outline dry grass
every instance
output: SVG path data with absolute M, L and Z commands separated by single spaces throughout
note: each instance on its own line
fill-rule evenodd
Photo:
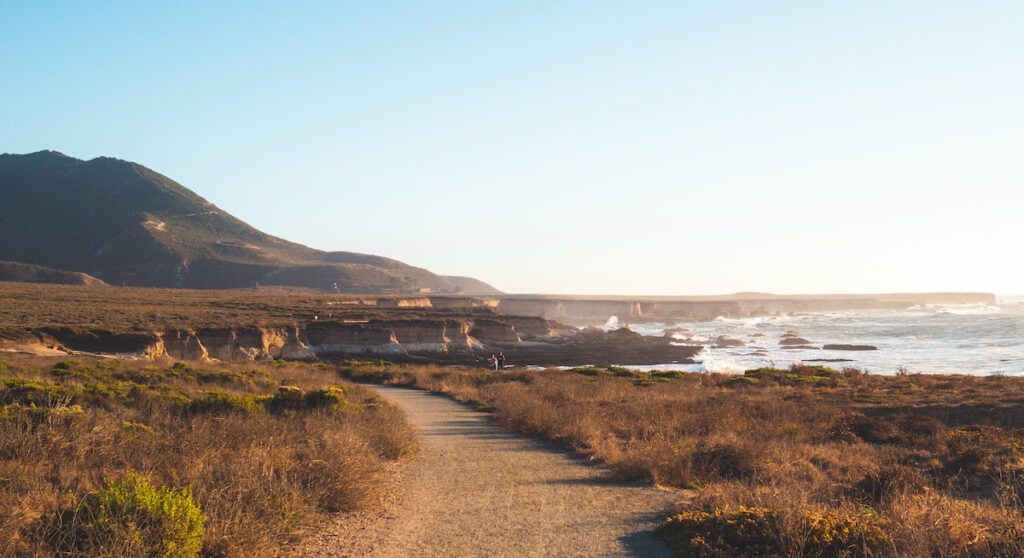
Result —
M 660 531 L 681 555 L 730 556 L 1024 556 L 1024 381 L 1015 378 L 917 375 L 890 377 L 869 376 L 854 370 L 838 372 L 816 367 L 752 371 L 743 376 L 630 373 L 621 369 L 498 373 L 434 368 L 361 366 L 348 368 L 350 377 L 416 385 L 491 409 L 503 426 L 555 440 L 605 463 L 619 479 L 640 479 L 681 490 L 686 500 L 676 518 Z
M 161 329 L 214 327 L 219 328 L 261 325 L 286 325 L 309 321 L 315 316 L 331 316 L 337 319 L 414 318 L 426 315 L 433 317 L 451 315 L 453 311 L 429 308 L 396 308 L 377 306 L 377 300 L 389 298 L 381 295 L 360 296 L 291 289 L 262 287 L 258 290 L 202 290 L 129 287 L 97 287 L 7 282 L 0 281 L 0 338 L 25 338 L 26 330 L 45 326 L 97 328 L 118 332 Z
M 287 552 L 288 544 L 332 512 L 372 508 L 380 502 L 386 488 L 386 463 L 414 451 L 413 433 L 399 413 L 364 390 L 341 381 L 332 367 L 285 363 L 194 365 L 78 359 L 64 361 L 8 357 L 0 366 L 0 556 L 34 556 L 55 554 L 54 540 L 46 521 L 76 498 L 102 488 L 105 484 L 137 472 L 151 478 L 154 485 L 189 489 L 207 517 L 202 554 L 209 556 L 279 555 Z

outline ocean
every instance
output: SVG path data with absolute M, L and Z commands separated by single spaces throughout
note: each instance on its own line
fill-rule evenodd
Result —
M 997 303 L 979 305 L 920 306 L 897 310 L 879 310 L 792 314 L 742 319 L 719 318 L 708 322 L 648 323 L 620 324 L 614 316 L 604 327 L 608 329 L 625 326 L 641 334 L 659 336 L 667 333 L 682 344 L 704 346 L 692 365 L 669 364 L 631 368 L 723 372 L 737 373 L 762 366 L 787 367 L 793 363 L 822 364 L 838 369 L 854 367 L 876 374 L 894 374 L 901 370 L 912 373 L 988 375 L 1024 375 L 1024 298 L 997 298 Z M 870 351 L 823 350 L 826 344 L 865 345 L 878 348 Z M 808 341 L 807 348 L 790 348 L 779 343 L 795 337 Z

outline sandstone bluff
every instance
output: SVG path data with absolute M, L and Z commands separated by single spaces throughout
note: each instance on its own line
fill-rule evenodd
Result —
M 503 351 L 515 365 L 638 365 L 689 362 L 701 348 L 670 337 L 646 337 L 622 327 L 591 327 L 596 324 L 654 321 L 696 321 L 727 317 L 748 317 L 800 310 L 908 306 L 919 304 L 990 302 L 991 294 L 878 295 L 873 297 L 776 297 L 771 295 L 703 298 L 614 299 L 575 297 L 360 296 L 266 290 L 210 291 L 0 283 L 0 349 L 57 354 L 88 353 L 152 359 L 209 360 L 301 359 L 305 360 L 384 359 L 392 361 L 482 365 L 491 353 Z

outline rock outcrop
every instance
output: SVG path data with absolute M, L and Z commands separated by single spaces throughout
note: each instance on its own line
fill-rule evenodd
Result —
M 472 328 L 469 333 L 472 337 L 488 343 L 503 344 L 515 344 L 523 341 L 512 324 L 494 320 L 476 320 Z
M 184 330 L 173 330 L 165 332 L 162 336 L 162 351 L 164 355 L 180 360 L 205 360 L 209 359 L 209 354 L 205 347 L 196 335 L 194 331 Z
M 878 347 L 872 345 L 854 344 L 826 344 L 821 348 L 824 350 L 847 351 L 874 351 L 878 350 Z
M 315 355 L 321 357 L 369 355 L 392 356 L 406 355 L 405 351 L 399 343 L 393 331 L 366 323 L 344 323 L 319 321 L 308 324 L 305 330 L 306 344 Z
M 271 327 L 249 326 L 224 328 L 208 327 L 147 332 L 114 332 L 101 329 L 39 328 L 32 332 L 39 343 L 69 353 L 88 353 L 140 358 L 170 358 L 178 360 L 259 360 L 275 358 L 311 360 L 315 359 L 380 358 L 397 361 L 480 364 L 493 352 L 504 351 L 510 364 L 527 365 L 629 364 L 637 365 L 689 361 L 701 348 L 682 345 L 669 338 L 646 337 L 624 328 L 608 332 L 594 328 L 580 330 L 538 318 L 505 319 L 489 318 L 337 321 L 316 319 L 302 324 Z M 517 324 L 525 327 L 522 335 L 517 330 Z
M 162 343 L 159 335 L 151 333 L 127 332 L 114 332 L 103 329 L 84 329 L 69 327 L 45 327 L 37 329 L 34 333 L 40 342 L 49 346 L 63 347 L 72 352 L 101 353 L 123 355 L 136 355 L 149 358 L 161 356 L 162 350 Z

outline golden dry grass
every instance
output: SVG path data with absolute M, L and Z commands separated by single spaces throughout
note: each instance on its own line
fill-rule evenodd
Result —
M 661 530 L 680 555 L 718 556 L 1024 556 L 1024 429 L 1024 380 L 1005 377 L 935 376 L 872 377 L 853 370 L 837 372 L 815 367 L 752 371 L 744 375 L 634 373 L 619 369 L 498 373 L 434 368 L 361 366 L 348 368 L 351 377 L 417 385 L 492 409 L 498 421 L 511 429 L 557 441 L 605 463 L 619 479 L 644 480 L 681 490 L 685 500 L 676 519 Z
M 365 390 L 341 381 L 331 367 L 294 363 L 200 364 L 131 362 L 87 359 L 61 360 L 7 356 L 0 366 L 0 556 L 44 556 L 56 553 L 47 520 L 74 499 L 136 472 L 150 477 L 155 485 L 189 489 L 208 518 L 202 553 L 208 556 L 286 555 L 289 543 L 334 512 L 372 508 L 380 503 L 386 488 L 386 463 L 414 452 L 413 433 L 400 414 Z
M 99 328 L 117 332 L 180 328 L 189 329 L 205 327 L 228 328 L 240 326 L 271 325 L 285 325 L 306 322 L 316 316 L 340 319 L 355 319 L 417 317 L 427 312 L 432 316 L 446 315 L 447 311 L 439 309 L 401 308 L 377 306 L 377 300 L 389 297 L 372 295 L 366 296 L 338 294 L 307 290 L 275 288 L 224 290 L 202 290 L 129 287 L 97 287 L 7 282 L 0 281 L 0 339 L 24 337 L 27 329 L 51 326 Z

